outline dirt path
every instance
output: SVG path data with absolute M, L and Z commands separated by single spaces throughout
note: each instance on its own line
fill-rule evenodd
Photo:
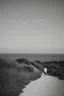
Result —
M 43 75 L 42 77 L 34 81 L 27 85 L 25 89 L 23 90 L 24 92 L 18 96 L 64 96 L 64 80 L 59 80 L 58 78 L 51 76 Z

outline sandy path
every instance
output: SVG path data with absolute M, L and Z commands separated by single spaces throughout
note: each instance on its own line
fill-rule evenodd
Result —
M 40 78 L 34 81 L 27 85 L 25 89 L 23 89 L 24 92 L 18 96 L 64 96 L 64 80 L 60 80 L 55 77 L 51 76 L 44 75 L 46 76 L 43 76 Z

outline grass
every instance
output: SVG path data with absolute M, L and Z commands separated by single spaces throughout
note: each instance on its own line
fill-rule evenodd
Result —
M 30 81 L 35 80 L 39 78 L 40 78 L 41 74 L 46 66 L 47 70 L 48 68 L 48 73 L 46 74 L 50 75 L 55 76 L 62 80 L 64 80 L 64 61 L 50 61 L 46 62 L 38 61 L 39 60 L 35 61 L 30 61 L 26 59 L 26 61 L 24 58 L 20 59 L 22 58 L 16 60 L 16 61 L 4 59 L 0 59 L 0 96 L 18 96 L 22 91 L 25 86 L 25 85 L 29 84 Z M 35 71 L 34 68 L 37 68 L 38 71 Z M 20 62 L 17 61 L 20 60 Z
M 64 80 L 64 61 L 50 61 L 44 62 L 36 60 L 37 61 L 32 61 L 26 60 L 28 61 L 27 64 L 30 65 L 34 66 L 35 67 L 39 70 L 43 72 L 45 67 L 49 70 L 48 71 L 47 74 L 50 75 L 55 76 L 62 80 Z M 22 59 L 20 58 L 21 59 L 17 59 L 21 61 Z M 23 59 L 23 61 L 26 61 L 24 58 Z M 23 63 L 26 64 L 26 63 L 27 62 Z M 21 62 L 20 63 L 21 65 Z
M 38 79 L 40 76 L 41 75 L 33 71 L 33 67 L 32 69 L 31 67 L 26 65 L 27 64 L 21 64 L 21 65 L 15 61 L 6 60 L 4 59 L 0 59 L 0 96 L 18 96 L 20 92 L 21 94 L 22 90 L 25 86 L 26 85 L 31 81 L 34 80 Z

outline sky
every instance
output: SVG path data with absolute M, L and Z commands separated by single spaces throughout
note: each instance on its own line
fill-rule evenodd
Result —
M 64 1 L 62 0 L 0 0 L 0 53 L 64 53 Z

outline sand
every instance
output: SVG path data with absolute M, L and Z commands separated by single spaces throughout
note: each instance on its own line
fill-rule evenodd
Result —
M 45 75 L 41 75 L 41 78 L 38 79 L 34 81 L 30 81 L 32 82 L 30 83 L 26 86 L 27 87 L 23 89 L 24 92 L 19 94 L 19 96 L 64 96 L 64 80 L 60 80 L 56 77 Z

